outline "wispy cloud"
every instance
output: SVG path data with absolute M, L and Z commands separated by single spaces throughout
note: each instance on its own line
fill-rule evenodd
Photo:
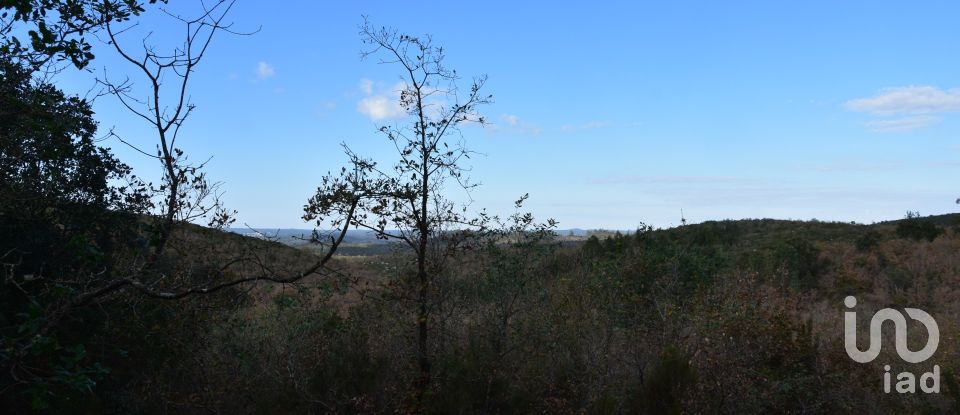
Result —
M 740 185 L 744 185 L 755 184 L 765 182 L 760 178 L 747 177 L 711 176 L 612 176 L 614 177 L 592 178 L 588 183 L 592 185 L 617 185 L 621 184 L 638 185 L 666 185 L 670 186 L 679 185 L 719 185 L 723 184 Z
M 936 198 L 943 199 L 943 192 L 920 189 L 897 189 L 880 186 L 867 188 L 821 185 L 813 186 L 787 179 L 767 177 L 677 176 L 624 176 L 589 179 L 588 184 L 617 187 L 663 205 L 694 208 L 707 207 L 714 211 L 722 207 L 733 207 L 742 212 L 756 211 L 762 205 L 764 210 L 783 208 L 784 212 L 797 212 L 808 211 L 810 215 L 822 215 L 816 211 L 827 212 L 834 211 L 837 205 L 850 205 L 861 206 L 867 201 L 901 208 L 906 200 L 913 201 Z M 797 206 L 804 206 L 809 208 L 799 210 Z M 758 216 L 770 216 L 768 212 Z M 831 216 L 840 217 L 832 212 Z M 780 213 L 780 217 L 789 217 Z
M 336 101 L 330 100 L 325 100 L 320 102 L 316 109 L 315 113 L 317 116 L 322 118 L 325 117 L 334 111 L 337 107 Z
M 846 108 L 853 111 L 866 112 L 878 115 L 919 114 L 954 112 L 960 111 L 960 89 L 942 90 L 932 86 L 908 86 L 882 89 L 879 94 L 872 97 L 850 100 L 845 103 Z
M 374 121 L 401 118 L 406 115 L 406 111 L 400 103 L 400 95 L 407 85 L 402 82 L 395 84 L 392 88 L 375 93 L 374 89 L 376 85 L 373 81 L 362 79 L 360 83 L 360 89 L 366 96 L 359 101 L 357 107 L 357 111 Z
M 374 81 L 367 79 L 361 79 L 360 84 L 360 89 L 363 93 L 367 95 L 371 95 L 373 92 Z
M 536 125 L 522 120 L 519 116 L 512 114 L 502 114 L 500 117 L 501 122 L 506 126 L 506 129 L 502 128 L 500 125 L 492 124 L 488 130 L 495 133 L 506 130 L 526 134 L 539 135 L 542 133 L 542 129 Z
M 264 61 L 260 61 L 257 65 L 256 72 L 257 78 L 263 80 L 261 79 L 265 79 L 275 76 L 275 70 L 273 66 Z
M 904 167 L 904 163 L 899 161 L 894 162 L 888 161 L 871 161 L 851 159 L 843 159 L 825 163 L 801 165 L 796 168 L 803 170 L 827 173 L 840 172 L 873 172 L 897 170 Z
M 588 130 L 608 127 L 612 124 L 607 121 L 591 121 L 580 124 L 570 124 L 564 125 L 560 127 L 561 131 L 568 132 L 573 132 L 583 130 Z
M 869 121 L 863 124 L 868 130 L 879 133 L 890 133 L 905 132 L 924 128 L 939 123 L 942 118 L 932 115 L 954 112 L 960 112 L 960 89 L 943 90 L 932 86 L 908 86 L 906 87 L 884 88 L 879 93 L 872 97 L 849 100 L 844 105 L 847 110 L 858 112 L 862 112 L 877 116 L 890 117 L 898 117 Z
M 901 118 L 870 121 L 865 123 L 866 127 L 873 132 L 884 133 L 904 132 L 919 129 L 933 125 L 941 121 L 941 118 L 933 116 L 913 116 Z

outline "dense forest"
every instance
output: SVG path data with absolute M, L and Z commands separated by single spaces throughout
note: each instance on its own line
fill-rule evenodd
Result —
M 358 28 L 361 55 L 395 68 L 405 82 L 399 102 L 409 119 L 377 130 L 386 148 L 397 150 L 393 164 L 368 158 L 343 144 L 347 164 L 317 178 L 317 192 L 304 203 L 303 218 L 317 229 L 294 246 L 228 232 L 235 213 L 221 203 L 219 185 L 177 144 L 180 128 L 189 128 L 191 77 L 221 35 L 245 35 L 226 22 L 233 0 L 205 2 L 195 17 L 175 16 L 184 43 L 170 52 L 157 50 L 142 39 L 124 38 L 142 14 L 159 13 L 160 1 L 0 1 L 0 266 L 0 411 L 7 413 L 602 413 L 950 413 L 960 410 L 960 352 L 954 339 L 960 327 L 960 216 L 907 214 L 904 219 L 872 224 L 762 219 L 711 221 L 663 229 L 643 225 L 637 229 L 564 236 L 553 219 L 540 219 L 523 206 L 529 195 L 519 195 L 513 214 L 500 216 L 459 204 L 448 192 L 472 190 L 463 126 L 488 123 L 481 110 L 492 101 L 483 75 L 465 80 L 445 64 L 446 51 L 427 36 L 413 36 L 363 20 Z M 844 351 L 843 300 L 854 293 L 862 320 L 880 308 L 918 307 L 936 316 L 942 340 L 936 356 L 940 393 L 883 393 L 885 372 L 934 371 L 933 364 L 905 365 L 888 346 L 871 364 L 856 363 Z M 63 92 L 56 84 L 58 71 L 87 68 L 94 61 L 93 38 L 127 61 L 126 79 L 99 77 L 100 99 L 115 99 L 149 127 L 152 135 L 135 141 L 103 130 L 89 100 Z M 161 182 L 146 181 L 102 144 L 109 136 L 154 160 Z M 369 251 L 344 244 L 348 233 L 359 229 L 382 241 Z M 130 78 L 150 92 L 142 100 Z M 924 338 L 911 335 L 913 349 Z

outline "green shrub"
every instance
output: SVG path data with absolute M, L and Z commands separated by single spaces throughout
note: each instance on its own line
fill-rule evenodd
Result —
M 861 252 L 866 252 L 870 251 L 877 246 L 882 238 L 882 235 L 878 232 L 874 230 L 869 230 L 856 239 L 855 244 L 857 250 Z
M 656 414 L 679 414 L 683 412 L 683 399 L 685 394 L 696 382 L 696 374 L 694 369 L 690 364 L 688 356 L 675 347 L 671 346 L 665 349 L 659 360 L 651 371 L 648 379 L 644 381 L 641 391 L 640 402 L 645 413 Z
M 943 229 L 932 222 L 921 219 L 918 212 L 908 212 L 905 219 L 900 221 L 897 226 L 896 232 L 899 238 L 907 238 L 919 241 L 926 240 L 931 242 L 944 233 Z
M 779 243 L 774 249 L 774 259 L 777 265 L 785 268 L 789 273 L 794 283 L 798 284 L 800 288 L 811 288 L 816 286 L 822 273 L 826 268 L 828 264 L 826 260 L 820 258 L 820 249 L 807 239 L 797 237 L 793 237 Z

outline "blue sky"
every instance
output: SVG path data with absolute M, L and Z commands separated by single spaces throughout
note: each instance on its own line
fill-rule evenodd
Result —
M 960 187 L 955 179 L 960 168 L 960 28 L 955 19 L 960 12 L 957 2 L 783 2 L 555 3 L 548 8 L 517 2 L 446 3 L 370 2 L 287 2 L 281 8 L 270 3 L 240 0 L 231 16 L 238 29 L 262 29 L 253 36 L 221 36 L 214 41 L 190 88 L 196 109 L 179 142 L 197 160 L 213 156 L 207 171 L 211 178 L 224 182 L 225 202 L 240 213 L 238 223 L 258 227 L 308 227 L 300 219 L 302 207 L 326 171 L 339 169 L 345 160 L 339 146 L 343 141 L 362 154 L 389 161 L 394 147 L 375 131 L 378 125 L 394 121 L 392 88 L 400 81 L 398 68 L 360 59 L 359 25 L 366 14 L 372 22 L 412 34 L 430 34 L 447 49 L 447 65 L 466 77 L 487 73 L 495 103 L 481 110 L 495 125 L 464 130 L 469 147 L 485 155 L 472 160 L 473 178 L 484 185 L 472 192 L 473 206 L 505 213 L 520 194 L 531 193 L 527 207 L 539 216 L 556 218 L 562 227 L 633 229 L 641 222 L 662 226 L 679 225 L 681 208 L 689 221 L 762 217 L 870 222 L 902 217 L 908 209 L 933 214 L 956 211 Z M 133 142 L 150 145 L 149 130 L 109 96 L 94 102 L 100 122 Z M 158 177 L 159 166 L 113 139 L 104 142 L 145 177 Z M 156 31 L 150 39 L 162 46 L 174 44 L 176 25 L 154 12 L 140 26 Z M 99 46 L 93 72 L 120 76 L 133 70 L 107 49 Z M 93 73 L 63 73 L 57 81 L 66 89 L 80 93 L 90 89 Z

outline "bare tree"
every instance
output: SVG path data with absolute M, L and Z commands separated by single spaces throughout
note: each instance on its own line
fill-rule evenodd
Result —
M 319 227 L 332 216 L 342 218 L 344 213 L 355 208 L 357 213 L 348 222 L 334 221 L 335 226 L 350 226 L 373 231 L 379 238 L 396 241 L 410 252 L 415 273 L 411 299 L 415 307 L 417 341 L 416 358 L 419 375 L 415 383 L 414 411 L 420 411 L 431 382 L 431 314 L 436 303 L 433 292 L 436 280 L 442 277 L 446 260 L 484 229 L 489 219 L 484 215 L 468 218 L 467 208 L 444 195 L 448 183 L 467 190 L 472 189 L 463 161 L 472 154 L 466 147 L 460 127 L 468 123 L 485 124 L 485 119 L 476 111 L 479 106 L 491 102 L 492 96 L 481 93 L 486 77 L 475 78 L 466 93 L 457 88 L 457 72 L 444 66 L 444 48 L 433 45 L 431 37 L 409 36 L 387 28 L 374 28 L 366 19 L 359 32 L 366 47 L 362 57 L 380 56 L 379 63 L 397 65 L 402 69 L 403 88 L 400 92 L 400 103 L 409 117 L 406 122 L 382 126 L 378 130 L 394 145 L 400 160 L 388 169 L 356 154 L 344 145 L 351 166 L 342 169 L 339 175 L 328 174 L 305 208 L 304 219 L 316 221 Z
M 104 17 L 107 42 L 146 80 L 147 88 L 141 99 L 134 92 L 134 84 L 129 77 L 116 83 L 105 76 L 99 80 L 131 113 L 148 123 L 156 133 L 154 154 L 118 136 L 119 140 L 147 156 L 159 161 L 163 170 L 163 183 L 157 190 L 160 195 L 158 219 L 154 227 L 155 239 L 151 255 L 130 277 L 119 279 L 86 296 L 97 297 L 119 288 L 130 287 L 149 297 L 164 299 L 178 299 L 194 294 L 206 294 L 249 282 L 264 281 L 280 283 L 294 283 L 309 275 L 326 272 L 325 267 L 346 235 L 347 228 L 338 229 L 327 236 L 326 245 L 316 263 L 301 271 L 279 276 L 254 257 L 235 258 L 222 265 L 222 270 L 240 262 L 256 262 L 262 272 L 253 276 L 228 280 L 218 280 L 219 275 L 198 284 L 181 284 L 178 288 L 165 290 L 142 280 L 142 276 L 147 275 L 166 248 L 176 225 L 206 219 L 208 226 L 219 229 L 233 223 L 233 211 L 226 210 L 220 200 L 219 183 L 210 183 L 202 170 L 206 162 L 195 164 L 189 162 L 185 152 L 176 145 L 182 127 L 196 107 L 190 102 L 189 87 L 191 76 L 206 54 L 216 34 L 221 32 L 237 35 L 250 35 L 256 32 L 237 32 L 225 19 L 237 0 L 218 0 L 212 3 L 200 2 L 201 11 L 198 16 L 189 18 L 162 10 L 167 15 L 181 24 L 185 31 L 183 43 L 171 51 L 161 52 L 147 42 L 150 33 L 141 41 L 139 54 L 121 44 L 120 37 L 137 23 L 120 28 L 115 27 L 115 20 L 109 15 Z M 355 198 L 346 202 L 344 220 L 351 220 L 357 202 Z M 165 88 L 164 79 L 174 79 L 173 87 Z
M 148 123 L 156 132 L 155 151 L 148 151 L 120 137 L 118 139 L 159 162 L 163 170 L 163 183 L 152 191 L 159 195 L 155 215 L 137 223 L 147 223 L 148 247 L 123 246 L 125 260 L 122 264 L 110 263 L 95 272 L 82 271 L 82 275 L 31 275 L 28 288 L 18 286 L 30 302 L 43 306 L 36 323 L 24 324 L 16 339 L 11 339 L 12 351 L 0 364 L 0 370 L 8 371 L 16 383 L 25 383 L 38 376 L 26 369 L 25 359 L 61 328 L 61 324 L 80 309 L 104 304 L 128 293 L 155 299 L 174 300 L 194 295 L 209 294 L 252 282 L 296 283 L 311 275 L 327 275 L 334 273 L 326 267 L 348 232 L 346 226 L 330 232 L 320 255 L 313 264 L 299 270 L 277 270 L 258 252 L 239 252 L 233 257 L 214 264 L 212 258 L 176 263 L 178 252 L 168 255 L 172 235 L 183 224 L 205 219 L 210 227 L 221 228 L 232 222 L 231 214 L 220 203 L 217 184 L 209 182 L 202 170 L 204 163 L 191 164 L 176 143 L 182 128 L 195 107 L 189 100 L 189 81 L 218 32 L 239 33 L 223 22 L 236 0 L 220 0 L 210 3 L 200 2 L 201 11 L 198 17 L 186 18 L 163 11 L 186 28 L 183 44 L 168 52 L 161 52 L 144 38 L 137 47 L 129 48 L 121 44 L 121 35 L 137 24 L 110 14 L 117 7 L 102 7 L 106 41 L 147 81 L 144 95 L 138 95 L 129 77 L 117 83 L 104 76 L 100 81 L 132 114 Z M 351 223 L 359 199 L 355 197 L 344 197 L 342 223 Z M 124 229 L 116 231 L 132 234 L 139 235 L 143 229 Z M 49 292 L 61 292 L 68 289 L 69 295 L 48 296 Z M 168 88 L 164 87 L 164 80 L 175 82 Z M 127 22 L 125 27 L 117 27 L 118 22 Z M 242 266 L 252 271 L 236 271 Z M 50 297 L 42 303 L 35 300 Z
M 163 183 L 158 190 L 165 195 L 160 203 L 162 221 L 157 228 L 158 235 L 154 255 L 160 255 L 165 248 L 175 221 L 191 221 L 208 217 L 210 226 L 222 227 L 231 223 L 230 212 L 225 210 L 219 200 L 218 183 L 210 183 L 202 169 L 205 163 L 191 164 L 176 142 L 181 129 L 195 108 L 188 95 L 188 86 L 192 75 L 203 58 L 216 34 L 223 31 L 231 32 L 231 25 L 222 22 L 236 2 L 220 0 L 209 7 L 203 3 L 201 16 L 189 19 L 167 13 L 184 25 L 186 33 L 182 44 L 171 52 L 159 52 L 144 39 L 141 52 L 138 56 L 120 44 L 118 36 L 132 27 L 118 29 L 110 15 L 104 19 L 108 42 L 148 83 L 143 99 L 133 93 L 133 84 L 128 77 L 120 83 L 113 82 L 105 75 L 101 81 L 114 96 L 132 113 L 146 121 L 156 133 L 156 150 L 155 155 L 118 137 L 123 142 L 147 156 L 159 161 L 163 168 Z M 172 77 L 176 83 L 170 88 L 165 88 L 163 80 Z M 172 100 L 165 94 L 172 93 Z

